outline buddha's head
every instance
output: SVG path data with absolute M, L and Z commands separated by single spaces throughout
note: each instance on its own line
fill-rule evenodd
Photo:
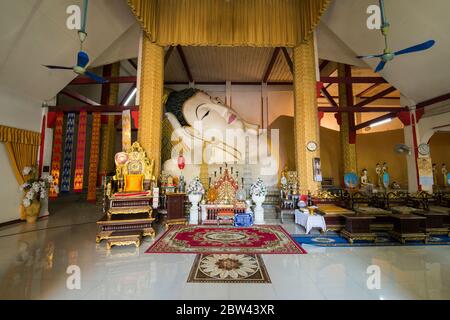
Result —
M 242 120 L 240 116 L 229 107 L 221 103 L 218 99 L 214 99 L 206 93 L 196 89 L 190 88 L 170 93 L 165 106 L 166 113 L 172 113 L 177 119 L 181 126 L 189 126 L 193 127 L 200 122 L 203 130 L 215 129 L 223 132 L 230 129 L 237 129 L 246 130 L 246 123 Z

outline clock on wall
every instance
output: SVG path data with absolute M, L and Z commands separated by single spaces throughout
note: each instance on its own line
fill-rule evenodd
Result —
M 313 152 L 317 150 L 317 143 L 313 141 L 309 141 L 311 142 L 308 142 L 306 146 L 308 151 Z
M 419 145 L 418 150 L 420 154 L 421 155 L 426 156 L 430 154 L 430 146 L 427 144 L 424 143 Z

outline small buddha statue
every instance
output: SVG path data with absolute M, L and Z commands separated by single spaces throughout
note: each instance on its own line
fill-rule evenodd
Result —
M 377 186 L 378 188 L 382 188 L 383 184 L 382 182 L 382 178 L 383 170 L 379 162 L 378 164 L 377 162 L 375 170 L 377 175 Z
M 180 193 L 184 193 L 185 191 L 185 189 L 186 183 L 183 175 L 180 175 L 180 177 L 178 185 L 178 192 Z
M 446 165 L 444 162 L 441 167 L 441 172 L 443 176 L 444 181 L 443 186 L 445 187 L 449 186 L 448 185 L 447 177 L 448 171 L 446 167 Z
M 437 172 L 437 168 L 435 167 L 437 167 L 436 163 L 433 163 L 432 165 L 433 181 L 433 186 L 437 186 L 438 184 Z
M 367 169 L 363 169 L 361 173 L 361 174 L 360 180 L 361 188 L 363 188 L 367 186 L 372 186 L 374 185 L 370 183 L 368 175 L 368 171 Z

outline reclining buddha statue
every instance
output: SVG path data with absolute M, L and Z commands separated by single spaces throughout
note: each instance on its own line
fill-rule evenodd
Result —
M 276 185 L 278 178 L 278 151 L 276 143 L 270 143 L 267 132 L 260 130 L 259 125 L 248 123 L 235 110 L 200 90 L 190 88 L 183 90 L 170 92 L 164 105 L 165 115 L 163 126 L 163 170 L 173 175 L 179 174 L 177 162 L 180 151 L 184 151 L 186 165 L 183 174 L 188 181 L 192 180 L 194 176 L 201 176 L 200 170 L 202 164 L 206 163 L 210 166 L 217 166 L 229 163 L 242 166 L 247 162 L 251 164 L 254 175 L 261 176 L 268 185 Z

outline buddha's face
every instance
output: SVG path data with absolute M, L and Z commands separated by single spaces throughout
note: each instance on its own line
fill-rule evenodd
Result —
M 201 122 L 203 130 L 215 129 L 224 132 L 231 129 L 238 129 L 245 130 L 244 124 L 239 116 L 232 110 L 218 101 L 217 99 L 213 99 L 206 93 L 199 91 L 185 102 L 183 105 L 183 114 L 189 125 L 194 127 L 196 122 Z

